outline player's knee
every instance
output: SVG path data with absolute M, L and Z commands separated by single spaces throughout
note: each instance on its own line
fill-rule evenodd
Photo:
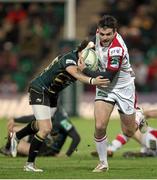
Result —
M 100 122 L 101 123 L 96 122 L 96 126 L 95 126 L 97 131 L 105 131 L 106 129 L 105 125 L 104 124 Z
M 102 137 L 106 135 L 106 129 L 102 127 L 98 128 L 96 128 L 95 132 L 95 136 L 98 137 Z
M 102 122 L 96 121 L 95 125 L 96 129 L 100 130 L 105 128 L 104 125 L 104 123 Z
M 44 137 L 46 137 L 51 131 L 51 127 L 45 127 L 47 128 L 43 128 L 39 130 L 41 135 Z

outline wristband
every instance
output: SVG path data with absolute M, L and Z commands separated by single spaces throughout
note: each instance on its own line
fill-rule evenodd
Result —
M 92 84 L 92 78 L 93 80 L 92 76 L 90 79 L 89 77 L 89 84 Z
M 91 81 L 92 86 L 94 83 L 94 79 L 96 78 L 92 78 Z

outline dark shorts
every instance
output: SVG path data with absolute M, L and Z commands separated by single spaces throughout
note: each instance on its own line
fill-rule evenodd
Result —
M 57 105 L 57 103 L 58 95 L 54 94 L 54 96 L 52 93 L 52 95 L 45 92 L 44 90 L 41 92 L 33 88 L 29 88 L 29 101 L 30 105 L 45 105 L 51 107 L 56 107 Z

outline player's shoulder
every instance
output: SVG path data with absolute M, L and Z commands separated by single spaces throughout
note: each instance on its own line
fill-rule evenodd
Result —
M 77 65 L 77 61 L 78 57 L 77 52 L 76 50 L 72 50 L 72 51 L 67 52 L 69 53 L 64 54 L 64 56 L 62 56 L 63 61 L 68 65 L 69 64 Z
M 119 33 L 116 33 L 114 37 L 113 41 L 111 45 L 111 47 L 119 47 L 124 48 L 124 44 L 126 46 L 124 41 L 122 37 Z
M 71 57 L 76 58 L 77 54 L 77 50 L 70 50 L 72 51 L 67 51 L 69 52 L 65 53 L 63 57 Z
M 109 48 L 109 55 L 112 56 L 122 56 L 124 53 L 124 51 L 127 51 L 127 47 L 126 47 L 125 43 L 120 34 L 116 33 L 116 34 L 110 47 Z

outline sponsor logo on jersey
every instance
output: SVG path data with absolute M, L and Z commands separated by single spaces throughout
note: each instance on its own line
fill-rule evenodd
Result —
M 38 98 L 36 100 L 37 103 L 41 103 L 42 101 L 42 99 Z
M 122 56 L 122 48 L 120 47 L 113 47 L 115 48 L 110 48 L 109 51 L 109 56 Z
M 102 91 L 98 91 L 97 95 L 103 97 L 108 97 L 107 93 L 106 93 Z
M 71 59 L 66 59 L 66 64 L 72 64 L 77 65 L 75 61 Z
M 60 122 L 62 123 L 60 123 L 63 128 L 67 131 L 68 131 L 72 128 L 72 124 L 70 122 L 69 123 L 67 119 L 65 119 Z

